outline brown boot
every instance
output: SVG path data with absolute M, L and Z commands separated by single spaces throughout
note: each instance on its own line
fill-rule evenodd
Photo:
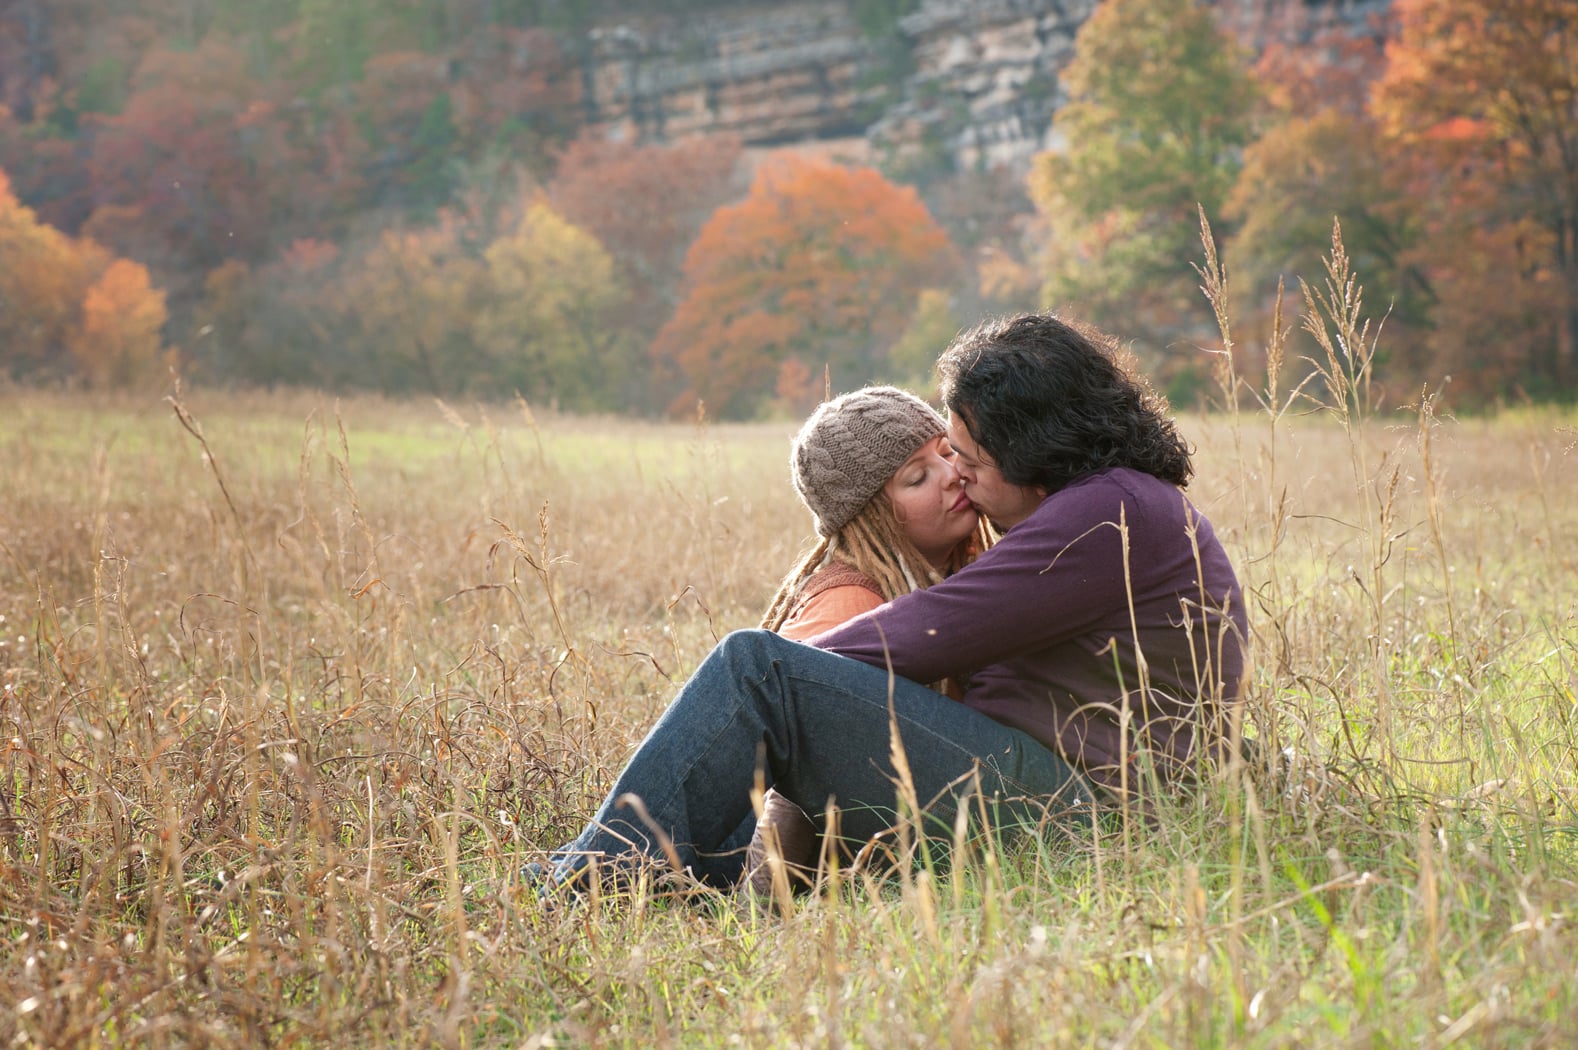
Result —
M 775 861 L 781 858 L 789 887 L 793 889 L 808 887 L 815 882 L 820 844 L 818 832 L 809 817 L 795 804 L 770 788 L 764 796 L 763 811 L 748 849 L 742 887 L 764 899 L 772 899 Z

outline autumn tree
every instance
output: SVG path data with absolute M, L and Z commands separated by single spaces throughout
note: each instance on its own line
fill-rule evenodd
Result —
M 39 222 L 33 210 L 18 202 L 4 171 L 0 171 L 0 358 L 13 376 L 66 371 L 62 353 L 69 332 L 77 320 L 83 292 L 110 261 L 101 249 L 86 248 L 48 224 Z
M 431 226 L 385 231 L 342 275 L 340 289 L 344 313 L 353 330 L 351 350 L 365 362 L 367 384 L 384 390 L 449 395 L 465 392 L 478 381 L 476 353 L 470 332 L 480 301 L 485 266 L 466 247 L 459 228 L 461 219 L 445 211 Z
M 1375 92 L 1373 108 L 1391 136 L 1396 152 L 1410 161 L 1414 194 L 1430 203 L 1429 249 L 1422 260 L 1436 286 L 1451 285 L 1455 294 L 1442 293 L 1434 324 L 1444 350 L 1469 331 L 1479 346 L 1461 345 L 1456 356 L 1516 353 L 1526 382 L 1570 389 L 1578 379 L 1578 25 L 1571 0 L 1396 0 L 1397 36 L 1387 49 L 1387 69 Z M 1496 276 L 1497 293 L 1489 293 L 1475 277 Z
M 162 330 L 166 320 L 165 294 L 151 286 L 147 269 L 137 262 L 117 258 L 87 290 L 82 303 L 81 319 L 68 340 L 68 348 L 82 375 L 95 387 L 121 387 L 159 377 L 164 361 Z
M 362 174 L 368 191 L 380 201 L 406 207 L 431 207 L 447 197 L 449 182 L 445 167 L 453 152 L 456 130 L 443 57 L 415 52 L 397 52 L 378 55 L 368 59 L 353 90 L 359 127 L 367 138 Z
M 1284 309 L 1293 310 L 1300 301 L 1299 280 L 1320 287 L 1334 223 L 1339 221 L 1346 254 L 1365 289 L 1367 302 L 1387 313 L 1389 337 L 1382 346 L 1381 359 L 1392 357 L 1424 321 L 1433 293 L 1410 259 L 1418 233 L 1417 208 L 1383 134 L 1367 109 L 1370 88 L 1385 67 L 1380 38 L 1335 30 L 1311 34 L 1301 43 L 1269 46 L 1255 66 L 1255 75 L 1269 110 L 1261 136 L 1244 151 L 1243 164 L 1222 212 L 1234 232 L 1224 251 L 1233 279 L 1233 311 L 1242 354 L 1252 355 L 1268 333 L 1280 281 L 1285 289 Z M 1412 387 L 1414 376 L 1397 376 L 1400 385 Z
M 588 131 L 561 150 L 547 191 L 553 206 L 572 222 L 594 235 L 612 258 L 627 294 L 621 314 L 607 318 L 633 342 L 649 346 L 679 301 L 685 253 L 715 209 L 743 195 L 747 181 L 741 173 L 743 149 L 739 139 L 733 135 L 699 136 L 665 144 L 618 141 Z M 687 385 L 670 360 L 654 360 L 645 367 L 646 384 L 631 406 L 659 412 Z
M 737 136 L 727 135 L 696 137 L 669 144 L 642 144 L 611 140 L 588 132 L 568 145 L 561 154 L 547 192 L 555 208 L 571 221 L 591 232 L 615 259 L 623 276 L 646 308 L 668 314 L 678 302 L 679 273 L 687 250 L 712 212 L 745 189 L 738 173 L 743 149 Z
M 245 261 L 230 260 L 205 275 L 202 295 L 195 306 L 192 321 L 192 337 L 183 362 L 183 375 L 188 378 L 236 382 L 244 378 L 242 339 L 257 314 L 257 299 L 253 270 Z
M 254 268 L 239 260 L 228 261 L 207 274 L 204 299 L 198 310 L 202 335 L 191 350 L 216 379 L 264 385 L 313 385 L 334 390 L 372 387 L 369 366 L 356 343 L 357 326 L 347 310 L 343 287 L 344 253 L 332 242 L 304 237 L 292 243 L 275 258 Z
M 636 377 L 628 343 L 606 318 L 617 312 L 624 294 L 610 256 L 592 235 L 568 222 L 543 200 L 530 205 L 514 230 L 490 244 L 484 253 L 487 275 L 487 302 L 476 321 L 476 338 L 485 355 L 493 392 L 503 395 L 517 393 L 532 401 L 578 410 L 620 407 Z
M 38 220 L 32 211 L 18 203 L 4 172 L 0 170 L 0 362 L 12 375 L 64 377 L 77 373 L 95 385 L 121 385 L 157 372 L 162 362 L 162 331 L 166 318 L 163 293 L 151 286 L 146 268 L 126 259 L 116 259 L 93 241 L 73 238 Z
M 504 5 L 496 0 L 476 8 L 495 21 L 478 25 L 449 50 L 451 66 L 465 72 L 450 85 L 454 121 L 462 149 L 472 156 L 488 150 L 502 150 L 542 180 L 551 175 L 554 153 L 584 119 L 581 70 L 574 52 L 559 36 L 539 26 L 501 24 Z M 565 212 L 573 221 L 590 229 L 583 217 Z
M 277 206 L 293 184 L 285 169 L 290 160 L 274 137 L 273 109 L 247 74 L 244 57 L 234 43 L 212 36 L 190 53 L 156 48 L 146 57 L 133 82 L 133 92 L 121 113 L 94 117 L 91 166 L 96 206 L 120 209 L 133 220 L 116 229 L 162 242 L 174 258 L 161 275 L 167 282 L 196 277 L 231 257 L 258 258 L 270 242 Z M 136 244 L 111 244 L 134 255 Z
M 65 376 L 73 370 L 65 349 L 80 323 L 83 296 L 112 262 L 108 253 L 92 242 L 79 241 L 38 220 L 32 210 L 19 203 L 4 172 L 0 170 L 0 364 L 13 376 Z
M 91 186 L 87 167 L 83 162 L 83 146 L 73 138 L 64 136 L 43 121 L 23 122 L 4 105 L 0 103 L 0 167 L 8 172 L 13 193 L 33 210 L 41 220 L 66 232 L 76 233 L 92 209 Z
M 744 201 L 720 209 L 705 226 L 685 258 L 684 298 L 653 344 L 654 357 L 675 362 L 689 383 L 689 392 L 672 408 L 684 411 L 700 399 L 711 414 L 735 418 L 752 416 L 772 394 L 785 360 L 797 357 L 816 376 L 828 365 L 835 388 L 847 390 L 891 373 L 888 352 L 913 316 L 920 291 L 948 284 L 956 253 L 913 189 L 895 185 L 875 171 L 791 157 L 761 166 Z
M 1255 93 L 1244 54 L 1197 0 L 1108 0 L 1098 5 L 1077 36 L 1074 55 L 1061 80 L 1069 101 L 1055 113 L 1052 131 L 1055 147 L 1038 157 L 1030 180 L 1031 195 L 1049 228 L 1043 297 L 1050 306 L 1074 308 L 1093 321 L 1158 345 L 1191 326 L 1204 310 L 1191 264 L 1200 258 L 1198 208 L 1217 217 L 1238 171 L 1242 149 L 1251 141 Z

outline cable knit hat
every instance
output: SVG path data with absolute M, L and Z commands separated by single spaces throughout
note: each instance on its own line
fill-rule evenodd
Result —
M 813 512 L 817 533 L 830 538 L 861 511 L 911 455 L 931 439 L 947 431 L 942 417 L 923 401 L 895 387 L 873 386 L 848 393 L 819 405 L 794 439 L 790 459 L 793 483 L 803 502 Z

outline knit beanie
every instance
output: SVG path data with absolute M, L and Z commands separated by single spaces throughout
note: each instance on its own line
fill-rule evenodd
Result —
M 816 532 L 829 539 L 857 515 L 897 471 L 926 442 L 947 431 L 942 417 L 922 400 L 894 387 L 873 385 L 822 403 L 811 415 L 793 441 L 790 463 L 794 487 L 814 517 Z

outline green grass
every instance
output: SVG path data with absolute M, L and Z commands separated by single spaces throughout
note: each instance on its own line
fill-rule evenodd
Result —
M 785 476 L 789 424 L 703 427 L 533 416 L 515 408 L 192 392 L 183 399 L 213 458 L 165 402 L 0 392 L 0 643 L 0 993 L 16 1007 L 0 1018 L 0 1040 L 19 1046 L 221 1045 L 352 1046 L 1568 1046 L 1578 1039 L 1578 591 L 1570 540 L 1578 531 L 1574 416 L 1525 408 L 1491 421 L 1249 410 L 1183 422 L 1200 451 L 1191 493 L 1215 521 L 1254 602 L 1246 730 L 1290 758 L 1283 778 L 1236 768 L 1144 824 L 969 853 L 944 872 L 921 865 L 884 881 L 860 872 L 776 915 L 727 899 L 623 898 L 547 913 L 519 887 L 518 866 L 573 834 L 684 676 L 724 631 L 751 624 L 810 530 Z

